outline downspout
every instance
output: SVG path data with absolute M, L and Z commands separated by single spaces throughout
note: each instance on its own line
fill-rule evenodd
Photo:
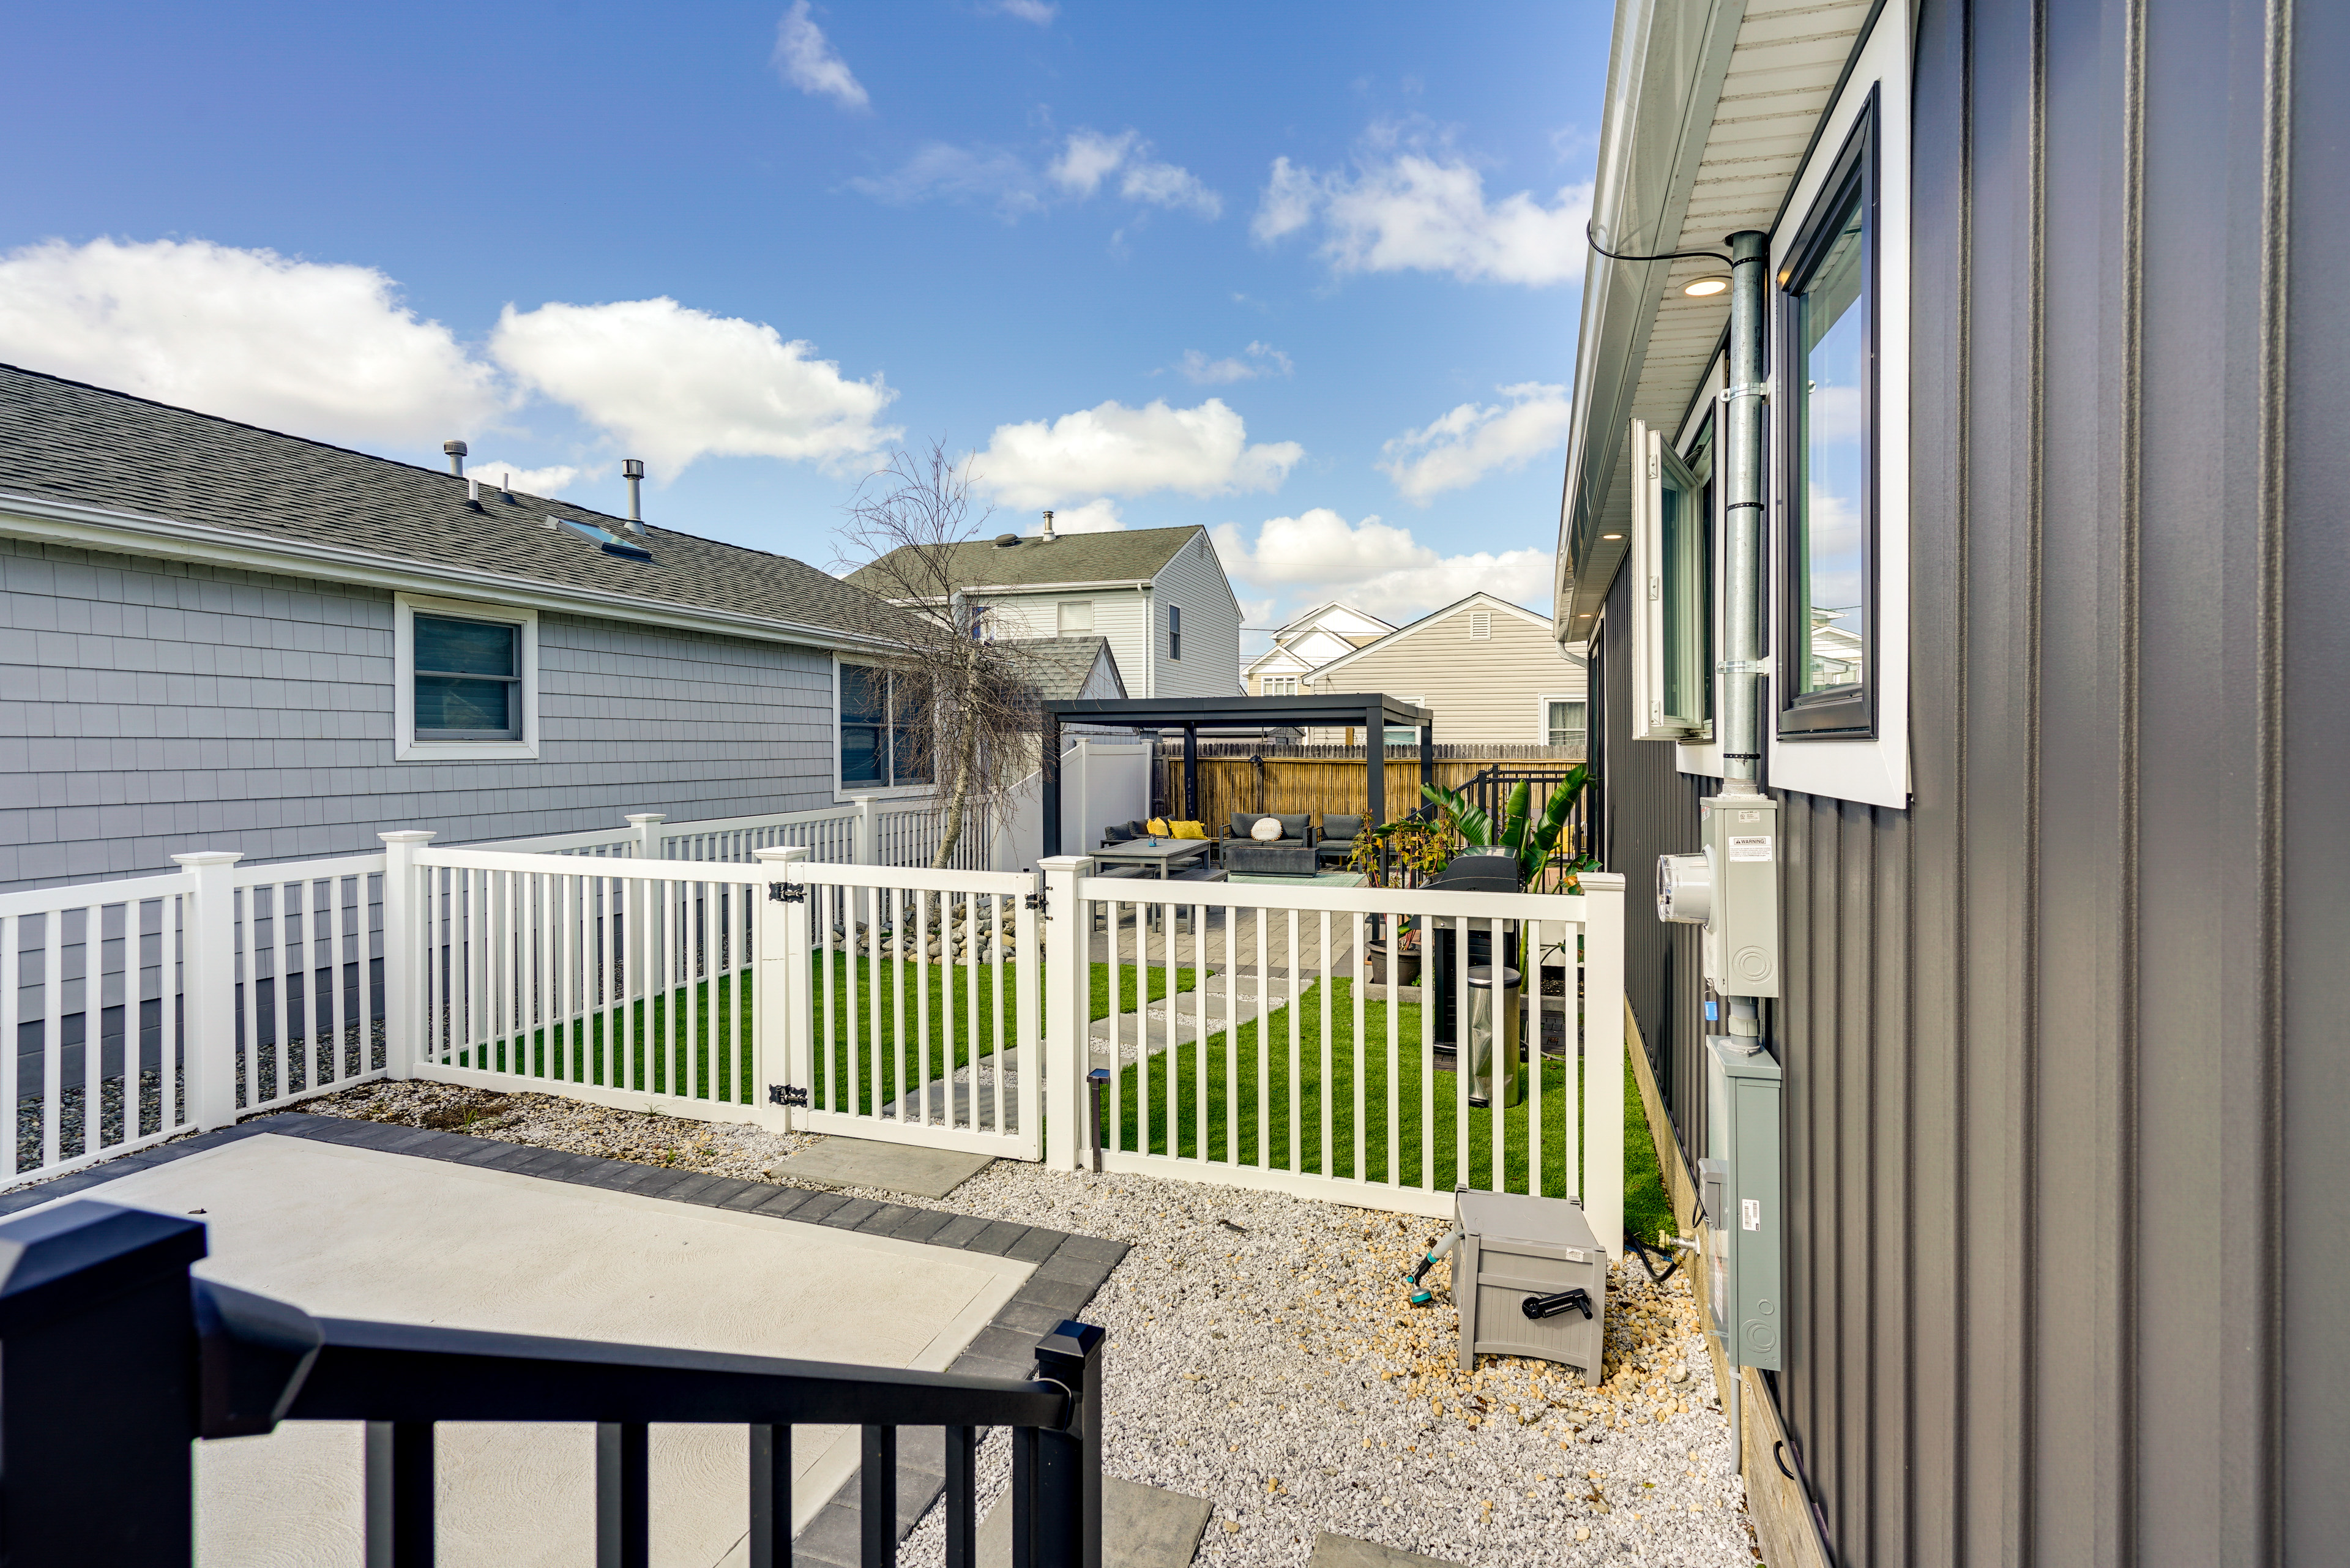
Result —
M 1732 286 L 1727 383 L 1723 391 L 1726 475 L 1724 592 L 1725 642 L 1723 706 L 1725 794 L 1758 795 L 1761 755 L 1762 678 L 1767 672 L 1762 652 L 1762 556 L 1764 523 L 1762 426 L 1764 399 L 1763 342 L 1768 236 L 1751 229 L 1730 236 Z

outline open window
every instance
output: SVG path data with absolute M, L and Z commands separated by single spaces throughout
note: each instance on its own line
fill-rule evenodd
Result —
M 1631 425 L 1636 470 L 1631 556 L 1637 608 L 1633 640 L 1634 739 L 1695 742 L 1711 739 L 1713 711 L 1713 608 L 1711 527 L 1705 483 L 1669 445 L 1663 433 L 1637 420 Z

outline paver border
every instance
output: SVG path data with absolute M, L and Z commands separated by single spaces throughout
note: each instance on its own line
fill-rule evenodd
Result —
M 948 1367 L 955 1373 L 1019 1379 L 1032 1375 L 1035 1341 L 1087 1306 L 1129 1250 L 1122 1241 L 989 1220 L 922 1206 L 847 1197 L 838 1192 L 752 1181 L 382 1122 L 285 1110 L 120 1157 L 46 1182 L 0 1194 L 0 1218 L 162 1164 L 265 1133 L 439 1160 L 605 1189 L 827 1226 L 1033 1263 L 1033 1272 Z M 794 1560 L 824 1568 L 856 1568 L 859 1562 L 860 1490 L 854 1472 L 794 1541 Z M 943 1490 L 943 1433 L 938 1428 L 903 1428 L 899 1432 L 898 1538 L 902 1541 Z

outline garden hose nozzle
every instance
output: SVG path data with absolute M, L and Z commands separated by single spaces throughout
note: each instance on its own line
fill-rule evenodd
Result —
M 1416 1288 L 1430 1269 L 1462 1240 L 1462 1232 L 1456 1223 L 1424 1256 L 1418 1265 L 1409 1274 L 1409 1282 L 1414 1288 L 1409 1299 L 1411 1305 L 1418 1306 L 1429 1304 L 1433 1299 L 1432 1293 Z

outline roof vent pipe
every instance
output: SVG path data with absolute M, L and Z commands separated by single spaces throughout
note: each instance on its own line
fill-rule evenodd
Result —
M 1040 537 L 1043 542 L 1049 543 L 1054 542 L 1056 536 L 1054 530 L 1054 511 L 1046 510 L 1042 513 L 1043 526 Z
M 470 451 L 467 442 L 462 440 L 451 440 L 443 442 L 442 450 L 448 458 L 449 472 L 453 476 L 463 477 L 464 460 Z
M 1742 231 L 1728 237 L 1731 258 L 1731 317 L 1728 352 L 1728 384 L 1720 395 L 1724 405 L 1725 530 L 1723 747 L 1726 794 L 1756 794 L 1762 751 L 1762 556 L 1764 515 L 1762 441 L 1765 393 L 1762 342 L 1768 237 L 1758 231 Z
M 622 475 L 627 483 L 629 496 L 628 516 L 633 531 L 641 533 L 640 486 L 646 467 L 641 460 L 629 458 L 622 460 L 621 466 Z
M 477 478 L 471 478 L 466 480 L 467 489 L 467 497 L 463 504 L 469 510 L 478 513 L 484 510 L 480 498 L 481 481 Z

